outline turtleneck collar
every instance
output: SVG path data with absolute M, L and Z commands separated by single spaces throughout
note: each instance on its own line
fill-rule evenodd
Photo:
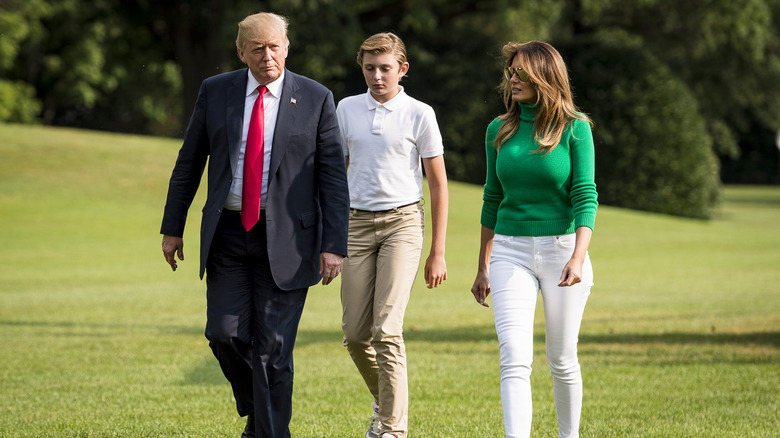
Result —
M 520 109 L 520 119 L 521 121 L 533 123 L 536 114 L 536 110 L 538 103 L 531 104 L 527 104 L 518 102 Z

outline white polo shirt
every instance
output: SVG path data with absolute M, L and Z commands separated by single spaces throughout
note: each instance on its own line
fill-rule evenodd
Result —
M 351 208 L 373 211 L 387 210 L 419 201 L 423 196 L 423 177 L 421 158 L 432 158 L 443 154 L 442 137 L 432 107 L 407 95 L 402 88 L 400 92 L 385 104 L 376 101 L 369 92 L 345 98 L 339 102 L 337 109 L 338 121 L 344 145 L 345 155 L 349 157 L 348 179 Z

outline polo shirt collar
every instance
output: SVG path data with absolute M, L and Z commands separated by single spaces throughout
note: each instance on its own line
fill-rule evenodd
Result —
M 407 104 L 410 98 L 405 92 L 403 86 L 399 86 L 400 90 L 398 94 L 388 101 L 384 103 L 380 103 L 374 99 L 369 90 L 367 91 L 366 96 L 366 102 L 368 110 L 374 110 L 381 106 L 385 108 L 390 111 L 396 110 L 401 108 Z

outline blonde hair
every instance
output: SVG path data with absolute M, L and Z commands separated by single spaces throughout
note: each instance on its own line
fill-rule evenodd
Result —
M 289 47 L 289 41 L 287 35 L 288 22 L 285 17 L 272 13 L 257 13 L 246 17 L 245 19 L 238 23 L 238 32 L 236 42 L 236 46 L 238 50 L 242 51 L 246 43 L 253 40 L 266 41 L 283 34 L 283 42 L 286 47 Z
M 574 119 L 584 120 L 592 125 L 592 121 L 574 105 L 567 68 L 559 52 L 548 43 L 537 41 L 524 43 L 510 42 L 503 46 L 502 53 L 505 59 L 504 68 L 508 67 L 517 59 L 525 72 L 529 75 L 531 85 L 537 90 L 537 105 L 534 123 L 534 141 L 540 146 L 535 152 L 547 154 L 552 151 L 560 141 L 565 129 L 570 128 Z M 520 106 L 512 101 L 511 82 L 504 78 L 499 88 L 503 91 L 504 103 L 507 111 L 498 118 L 504 122 L 496 134 L 494 145 L 497 150 L 510 138 L 515 134 L 519 126 Z
M 401 39 L 396 35 L 387 31 L 386 33 L 378 33 L 366 39 L 361 45 L 357 55 L 357 62 L 362 68 L 363 58 L 366 53 L 377 55 L 389 53 L 395 57 L 400 66 L 407 62 L 407 54 L 405 45 Z

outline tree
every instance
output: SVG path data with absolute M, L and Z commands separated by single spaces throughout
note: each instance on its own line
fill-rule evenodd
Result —
M 41 108 L 41 103 L 35 96 L 35 87 L 20 78 L 13 78 L 10 72 L 13 68 L 21 47 L 21 42 L 37 31 L 34 18 L 44 13 L 44 8 L 40 1 L 31 0 L 27 2 L 8 2 L 8 4 L 0 3 L 0 75 L 0 122 L 32 123 L 37 121 Z
M 643 106 L 671 104 L 657 99 L 661 94 L 693 114 L 687 120 L 693 126 L 705 126 L 706 135 L 700 137 L 725 161 L 724 173 L 731 181 L 776 181 L 779 179 L 777 148 L 765 144 L 773 138 L 780 120 L 780 0 L 702 0 L 688 3 L 674 0 L 0 0 L 0 120 L 28 121 L 126 132 L 181 136 L 202 80 L 209 76 L 242 67 L 234 47 L 236 23 L 248 14 L 263 10 L 285 14 L 290 20 L 289 36 L 292 44 L 287 66 L 328 86 L 337 100 L 366 90 L 354 55 L 366 36 L 383 31 L 394 31 L 405 40 L 412 68 L 403 83 L 410 94 L 434 107 L 445 139 L 448 172 L 452 179 L 481 184 L 484 180 L 484 127 L 504 109 L 496 86 L 500 83 L 500 48 L 507 41 L 547 40 L 564 47 L 573 40 L 608 48 L 607 54 L 652 60 L 664 68 L 656 72 L 664 78 L 666 88 L 656 90 L 656 85 L 634 70 L 631 77 L 646 85 L 647 96 L 634 88 L 619 96 L 609 83 L 594 89 L 590 82 L 577 84 L 575 100 L 587 97 L 593 104 L 609 103 L 622 118 L 597 120 L 599 132 L 614 136 Z M 690 163 L 702 187 L 702 199 L 713 199 L 710 159 L 703 155 Z M 596 118 L 602 118 L 601 108 L 591 108 L 589 100 L 576 101 Z M 601 62 L 619 70 L 624 68 L 619 59 L 602 59 Z M 614 99 L 604 103 L 589 94 L 605 92 Z M 588 79 L 589 71 L 577 71 L 574 80 Z M 605 189 L 626 180 L 601 181 Z M 620 77 L 621 93 L 630 89 Z M 602 198 L 622 202 L 626 196 Z M 649 114 L 667 123 L 666 115 Z M 706 208 L 695 207 L 698 218 Z M 612 174 L 611 178 L 627 178 L 629 175 Z
M 780 126 L 780 47 L 780 0 L 706 0 L 691 2 L 672 0 L 645 0 L 641 2 L 625 2 L 617 0 L 581 0 L 581 26 L 588 29 L 605 41 L 634 40 L 648 50 L 684 82 L 699 104 L 699 110 L 706 120 L 708 129 L 714 140 L 713 146 L 716 153 L 726 160 L 738 158 L 742 150 L 764 150 L 765 155 L 762 161 L 775 163 L 774 172 L 778 173 L 776 148 L 756 145 L 754 141 L 771 138 Z
M 591 115 L 595 123 L 594 136 L 596 140 L 596 180 L 601 203 L 629 208 L 697 218 L 709 218 L 718 197 L 719 185 L 717 160 L 712 149 L 712 140 L 694 97 L 685 84 L 662 63 L 641 46 L 581 40 L 576 43 L 560 44 L 559 48 L 567 59 L 578 101 Z
M 0 67 L 7 82 L 22 81 L 35 90 L 35 99 L 21 100 L 22 105 L 10 104 L 17 108 L 36 104 L 40 105 L 40 118 L 44 124 L 64 125 L 129 132 L 172 134 L 165 126 L 171 118 L 179 120 L 178 99 L 174 102 L 168 97 L 178 89 L 179 79 L 176 65 L 164 59 L 155 49 L 154 42 L 149 33 L 140 28 L 132 27 L 119 13 L 119 0 L 97 0 L 93 1 L 73 0 L 6 0 L 0 25 L 3 31 L 10 29 L 10 38 L 0 45 Z

